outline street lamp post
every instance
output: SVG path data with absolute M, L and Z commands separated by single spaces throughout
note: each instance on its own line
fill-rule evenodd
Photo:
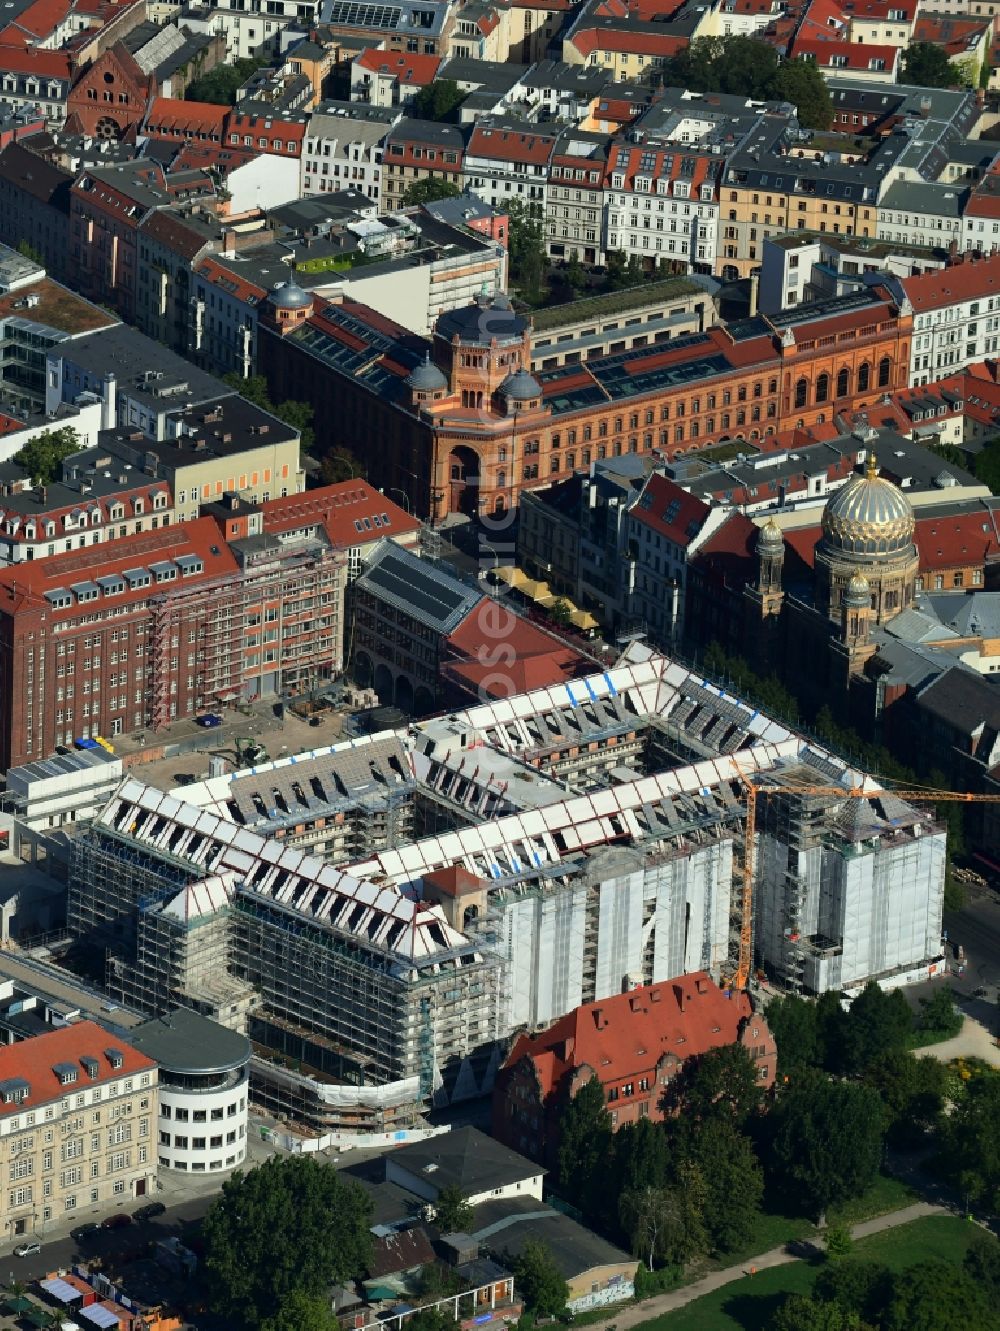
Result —
M 387 486 L 383 488 L 383 492 L 395 493 L 399 494 L 402 498 L 407 514 L 411 516 L 412 512 L 409 498 L 406 491 L 399 487 Z

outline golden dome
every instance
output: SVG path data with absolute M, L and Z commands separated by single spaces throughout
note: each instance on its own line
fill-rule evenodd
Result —
M 757 541 L 758 549 L 782 550 L 784 542 L 781 529 L 772 517 L 759 530 Z
M 871 591 L 868 579 L 862 574 L 856 573 L 850 580 L 845 591 L 845 602 L 859 606 L 866 606 L 870 604 Z
M 878 475 L 875 455 L 870 453 L 864 476 L 856 476 L 832 496 L 825 507 L 822 520 L 823 542 L 828 550 L 855 557 L 874 557 L 904 553 L 911 547 L 915 526 L 914 512 L 907 498 L 897 486 Z

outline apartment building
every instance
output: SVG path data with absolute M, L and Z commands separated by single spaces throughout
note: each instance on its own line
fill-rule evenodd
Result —
M 155 1127 L 158 1113 L 157 1063 L 93 1021 L 83 1021 L 27 1038 L 0 1049 L 0 1160 L 8 1180 L 3 1218 L 5 1232 L 13 1236 L 44 1237 L 49 1223 L 60 1223 L 75 1213 L 110 1212 L 153 1191 L 156 1173 Z
M 441 179 L 462 187 L 462 165 L 465 149 L 465 141 L 462 131 L 455 126 L 413 119 L 404 119 L 395 124 L 388 135 L 383 155 L 382 192 L 383 207 L 387 210 L 400 208 L 408 186 L 422 179 Z
M 981 259 L 971 256 L 943 271 L 902 279 L 899 285 L 913 308 L 913 332 L 909 370 L 911 386 L 932 383 L 988 356 L 995 356 L 1000 345 L 1000 295 L 992 295 L 1000 278 L 1000 254 Z
M 648 270 L 662 264 L 679 269 L 711 274 L 715 270 L 720 212 L 716 185 L 720 169 L 719 159 L 676 143 L 665 147 L 652 143 L 636 145 L 618 142 L 611 150 L 605 184 L 607 203 L 607 246 L 640 260 Z
M 477 121 L 467 144 L 463 167 L 464 184 L 491 206 L 501 209 L 513 199 L 535 209 L 539 217 L 547 217 L 548 191 L 552 161 L 560 136 L 559 130 L 505 117 L 484 117 Z M 603 175 L 603 160 L 581 162 L 581 182 L 593 187 L 599 186 Z M 590 136 L 580 134 L 582 139 L 589 140 Z
M 546 241 L 549 254 L 558 258 L 575 257 L 588 265 L 604 261 L 605 201 L 603 185 L 610 141 L 606 135 L 572 130 L 559 137 L 553 151 L 549 171 L 548 202 L 544 216 Z
M 347 102 L 328 101 L 321 104 L 310 120 L 304 141 L 301 162 L 301 189 L 303 194 L 334 193 L 347 189 L 358 191 L 380 209 L 382 205 L 382 166 L 387 136 L 400 117 L 400 112 L 393 107 L 365 106 Z

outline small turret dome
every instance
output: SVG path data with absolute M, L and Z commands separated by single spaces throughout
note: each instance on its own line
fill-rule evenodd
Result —
M 542 390 L 536 379 L 527 370 L 522 367 L 507 377 L 501 385 L 500 391 L 508 401 L 525 402 L 541 397 Z
M 287 309 L 303 309 L 312 304 L 313 299 L 312 295 L 303 289 L 292 274 L 287 282 L 276 284 L 270 295 L 270 301 L 276 308 Z
M 429 353 L 426 353 L 424 361 L 417 365 L 405 381 L 412 390 L 423 392 L 430 392 L 446 390 L 448 386 L 447 380 L 440 368 L 431 361 Z
M 757 540 L 757 549 L 761 552 L 774 552 L 783 550 L 784 541 L 781 529 L 771 517 L 760 529 Z
M 866 607 L 870 605 L 871 599 L 871 592 L 869 580 L 862 574 L 858 573 L 852 577 L 847 585 L 844 596 L 844 603 L 856 607 Z

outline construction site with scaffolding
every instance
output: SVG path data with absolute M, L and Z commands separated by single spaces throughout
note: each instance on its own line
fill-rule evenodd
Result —
M 931 812 L 917 811 L 803 736 L 636 642 L 613 668 L 580 679 L 199 783 L 168 795 L 129 777 L 75 845 L 69 923 L 75 935 L 109 949 L 109 982 L 127 1002 L 147 1009 L 178 1000 L 247 1030 L 256 1044 L 257 1098 L 270 1109 L 323 1127 L 411 1122 L 424 1105 L 484 1094 L 512 1033 L 547 1025 L 579 1004 L 702 969 L 731 982 L 741 963 L 741 883 L 746 865 L 753 874 L 752 963 L 789 988 L 814 994 L 875 978 L 933 973 L 940 952 L 946 836 Z M 757 821 L 747 861 L 748 791 L 756 792 Z

